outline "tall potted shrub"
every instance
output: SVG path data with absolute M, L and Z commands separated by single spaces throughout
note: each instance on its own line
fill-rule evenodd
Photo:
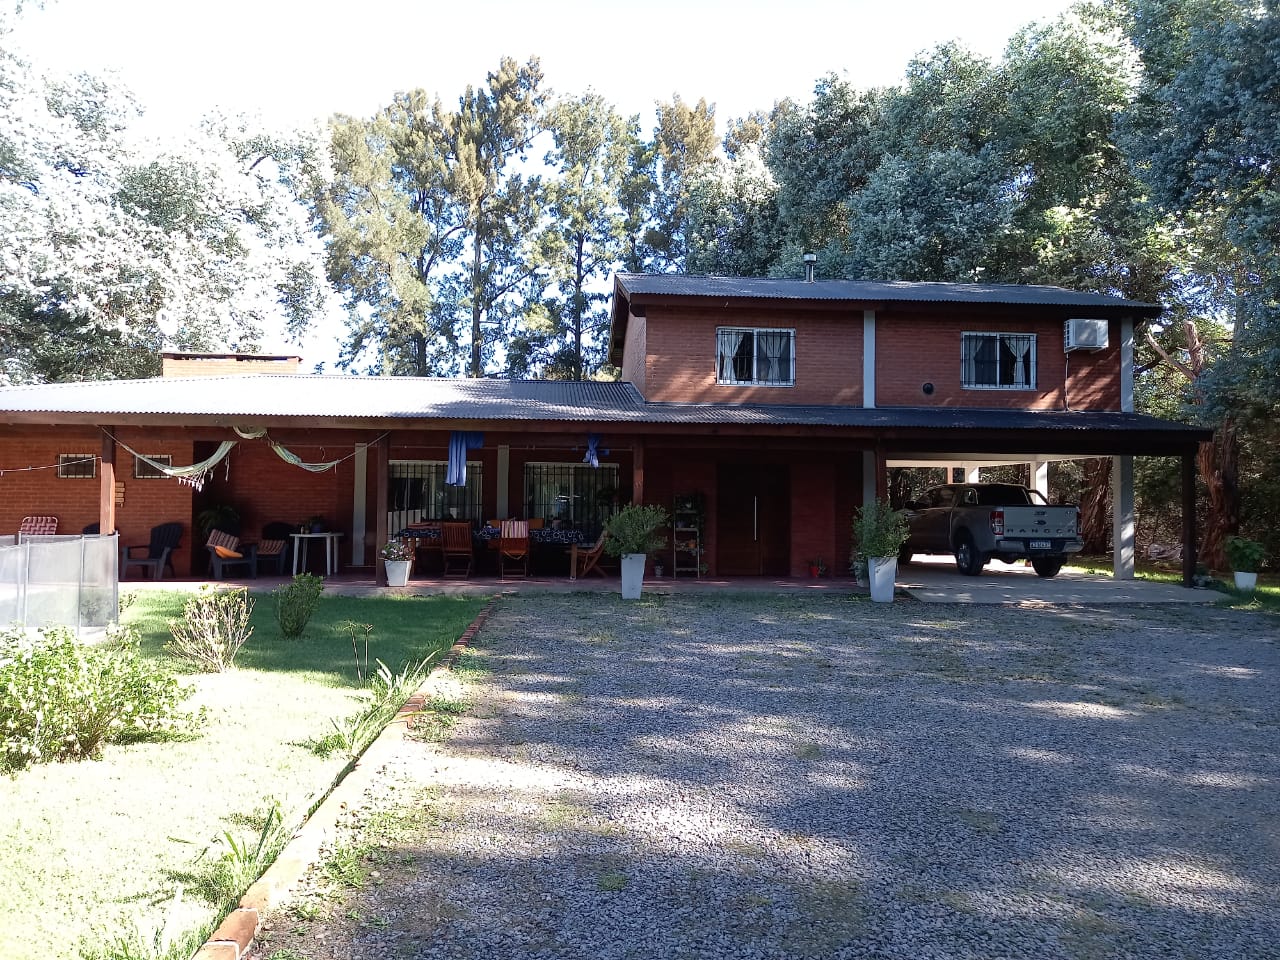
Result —
M 605 551 L 611 556 L 621 557 L 622 581 L 622 598 L 637 599 L 641 596 L 645 563 L 648 555 L 664 548 L 668 540 L 658 532 L 670 522 L 667 512 L 661 506 L 632 504 L 620 510 L 606 524 Z
M 898 553 L 908 537 L 908 524 L 904 513 L 890 508 L 887 502 L 877 498 L 867 503 L 858 511 L 853 523 L 854 555 L 852 559 L 855 564 L 859 556 L 866 558 L 872 600 L 878 602 L 892 602 L 896 578 Z
M 1266 557 L 1262 543 L 1246 538 L 1234 536 L 1228 538 L 1224 545 L 1226 557 L 1232 569 L 1236 588 L 1243 591 L 1252 591 L 1256 589 L 1257 573 Z

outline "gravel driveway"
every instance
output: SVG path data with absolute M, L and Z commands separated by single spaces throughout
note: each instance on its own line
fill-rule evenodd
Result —
M 471 709 L 444 740 L 408 745 L 352 820 L 327 869 L 314 871 L 300 900 L 268 920 L 259 956 L 285 958 L 912 958 L 1280 958 L 1280 758 L 1280 631 L 1274 618 L 1209 608 L 1161 607 L 1001 609 L 897 603 L 888 608 L 831 596 L 668 596 L 631 603 L 596 594 L 504 597 L 479 639 L 472 680 L 442 680 L 441 698 L 467 697 Z

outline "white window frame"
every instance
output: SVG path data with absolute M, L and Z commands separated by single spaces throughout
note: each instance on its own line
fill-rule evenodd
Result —
M 134 479 L 168 479 L 169 475 L 152 467 L 144 461 L 135 456 L 134 461 Z M 144 454 L 148 459 L 172 467 L 172 454 Z
M 1038 374 L 1037 351 L 1037 335 L 1033 333 L 1023 333 L 1008 331 L 963 331 L 961 343 L 961 385 L 964 390 L 1033 391 L 1037 389 Z M 1029 363 L 1029 383 L 1021 384 L 984 383 L 976 382 L 976 369 L 972 358 L 976 351 L 970 351 L 969 344 L 977 338 L 997 340 L 997 350 L 1008 341 L 1022 341 L 1008 346 L 1013 352 L 1020 346 L 1026 346 Z M 996 366 L 996 376 L 999 380 L 999 361 L 997 357 Z
M 795 328 L 722 327 L 717 327 L 715 356 L 716 382 L 720 385 L 774 387 L 793 387 L 795 383 L 796 354 Z M 789 341 L 788 366 L 784 379 L 770 380 L 760 380 L 760 357 L 756 338 L 763 334 L 786 335 Z M 738 379 L 733 376 L 732 358 L 726 363 L 722 351 L 727 344 L 727 337 L 748 334 L 753 338 L 751 379 Z
M 58 458 L 58 464 L 56 474 L 59 479 L 70 479 L 74 480 L 87 479 L 97 479 L 97 456 L 90 453 L 59 453 Z M 86 462 L 88 463 L 87 472 L 84 472 Z

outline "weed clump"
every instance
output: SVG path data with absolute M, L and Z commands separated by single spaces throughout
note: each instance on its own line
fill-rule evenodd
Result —
M 168 621 L 173 640 L 166 647 L 204 672 L 224 672 L 232 668 L 236 655 L 254 631 L 249 622 L 254 603 L 249 597 L 247 589 L 212 590 L 205 586 L 185 604 L 182 618 Z
M 305 629 L 316 609 L 324 586 L 324 578 L 308 573 L 294 575 L 292 582 L 282 586 L 273 591 L 276 607 L 276 618 L 283 636 L 288 639 L 296 639 L 302 636 Z

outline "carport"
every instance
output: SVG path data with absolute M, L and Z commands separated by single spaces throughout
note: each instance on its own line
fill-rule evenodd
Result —
M 1113 577 L 1120 581 L 1134 578 L 1135 544 L 1134 456 L 1177 457 L 1181 464 L 1182 568 L 1184 585 L 1192 586 L 1196 562 L 1195 459 L 1199 444 L 1212 438 L 1212 431 L 1131 412 L 952 410 L 893 411 L 896 423 L 880 430 L 876 449 L 867 453 L 863 497 L 887 496 L 888 470 L 895 467 L 942 467 L 962 471 L 964 481 L 976 482 L 980 467 L 1028 463 L 1033 487 L 1046 494 L 1049 462 L 1090 458 L 1112 459 L 1113 545 Z

